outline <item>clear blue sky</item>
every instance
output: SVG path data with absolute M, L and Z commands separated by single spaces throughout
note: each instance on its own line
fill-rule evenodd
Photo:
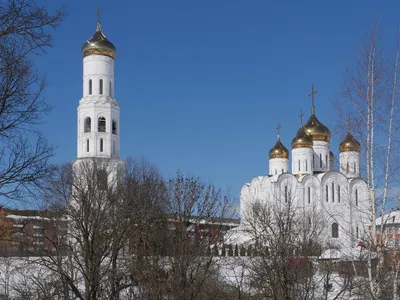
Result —
M 310 101 L 308 96 L 313 82 L 319 92 L 316 97 L 316 112 L 320 120 L 328 126 L 335 124 L 335 115 L 330 101 L 341 94 L 346 67 L 352 67 L 355 57 L 367 38 L 372 23 L 379 17 L 384 40 L 390 45 L 395 41 L 395 34 L 400 23 L 400 1 L 312 1 L 220 0 L 190 1 L 186 0 L 106 1 L 74 1 L 42 0 L 43 5 L 52 8 L 63 3 L 70 13 L 62 26 L 55 34 L 54 47 L 43 57 L 36 60 L 41 72 L 47 76 L 49 86 L 45 93 L 46 99 L 54 108 L 41 128 L 51 143 L 58 147 L 53 161 L 57 163 L 71 162 L 76 156 L 76 109 L 82 94 L 82 66 L 81 45 L 95 32 L 97 4 L 101 7 L 102 28 L 107 37 L 117 48 L 115 75 L 115 94 L 121 109 L 121 158 L 142 156 L 158 166 L 166 177 L 179 169 L 186 174 L 195 175 L 238 194 L 242 185 L 254 176 L 267 174 L 268 170 L 268 151 L 275 144 L 277 123 L 282 124 L 281 137 L 287 149 L 299 126 L 299 113 L 302 108 L 307 119 L 310 113 Z M 331 147 L 336 156 L 341 136 L 333 136 Z

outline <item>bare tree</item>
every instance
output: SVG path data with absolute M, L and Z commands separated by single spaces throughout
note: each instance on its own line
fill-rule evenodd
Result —
M 73 171 L 70 165 L 63 166 L 55 173 L 47 187 L 46 196 L 51 209 L 61 211 L 59 220 L 54 218 L 53 229 L 47 237 L 52 244 L 54 250 L 47 254 L 43 253 L 40 264 L 49 270 L 60 280 L 63 293 L 63 299 L 118 299 L 121 292 L 129 287 L 129 283 L 125 284 L 124 279 L 128 275 L 123 253 L 127 248 L 133 226 L 130 207 L 125 198 L 125 188 L 114 174 L 110 174 L 111 170 L 107 169 L 108 161 L 94 159 L 87 161 L 82 161 Z
M 232 213 L 230 201 L 221 191 L 210 184 L 204 184 L 196 177 L 185 177 L 179 172 L 176 177 L 169 180 L 166 184 L 166 193 L 162 218 L 152 223 L 156 231 L 141 240 L 141 244 L 146 241 L 147 247 L 141 251 L 137 258 L 140 264 L 136 266 L 137 278 L 142 280 L 138 283 L 142 288 L 140 292 L 140 299 L 154 299 L 158 298 L 179 299 L 208 299 L 218 297 L 218 299 L 232 299 L 228 287 L 224 288 L 218 284 L 219 277 L 219 260 L 213 255 L 218 255 L 218 247 L 222 240 L 222 235 L 228 228 L 225 223 Z M 211 244 L 214 250 L 208 251 Z
M 321 252 L 322 240 L 321 234 L 324 227 L 316 208 L 304 210 L 296 204 L 295 193 L 286 187 L 284 192 L 276 191 L 272 201 L 258 201 L 247 204 L 246 212 L 243 217 L 249 234 L 254 242 L 256 256 L 251 258 L 248 265 L 251 279 L 251 287 L 259 298 L 278 299 L 316 299 L 315 271 L 311 259 L 312 257 L 319 256 Z
M 52 42 L 52 36 L 51 29 L 55 29 L 62 21 L 65 15 L 65 10 L 61 9 L 50 14 L 45 8 L 38 6 L 34 0 L 10 0 L 0 5 L 0 141 L 1 145 L 0 158 L 0 195 L 12 199 L 20 199 L 26 192 L 30 193 L 33 188 L 39 186 L 43 177 L 48 174 L 49 167 L 48 160 L 52 155 L 52 148 L 43 136 L 35 130 L 35 126 L 41 121 L 41 116 L 50 110 L 43 98 L 43 92 L 46 86 L 44 78 L 39 75 L 34 64 L 34 56 L 44 53 L 46 49 L 50 47 Z
M 387 291 L 387 273 L 385 269 L 385 253 L 387 245 L 385 226 L 380 226 L 378 233 L 376 229 L 377 210 L 382 217 L 390 206 L 395 206 L 397 196 L 391 193 L 391 189 L 398 181 L 400 162 L 397 158 L 399 154 L 400 127 L 398 95 L 399 45 L 392 56 L 383 52 L 383 42 L 379 34 L 379 26 L 378 22 L 372 28 L 369 40 L 362 49 L 359 56 L 354 70 L 348 70 L 349 75 L 345 82 L 345 98 L 338 101 L 337 107 L 341 106 L 340 114 L 350 113 L 353 118 L 352 130 L 361 142 L 366 164 L 366 180 L 368 188 L 369 216 L 370 225 L 367 229 L 370 240 L 365 242 L 369 255 L 366 261 L 368 270 L 368 288 L 365 295 L 372 299 L 381 299 Z M 373 268 L 373 260 L 376 256 L 378 261 L 375 276 Z M 393 293 L 391 297 L 397 298 L 397 289 L 390 289 Z M 391 276 L 391 280 L 395 277 Z

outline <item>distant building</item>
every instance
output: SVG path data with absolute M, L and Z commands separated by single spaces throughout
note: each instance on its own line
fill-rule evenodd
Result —
M 376 223 L 376 229 L 378 240 L 384 240 L 387 244 L 389 248 L 400 248 L 400 210 L 396 210 L 384 215 L 384 216 L 377 218 Z M 381 239 L 380 232 L 382 225 L 384 230 L 385 235 L 385 239 Z
M 48 211 L 7 209 L 0 207 L 0 255 L 5 256 L 29 256 L 47 253 L 51 253 L 55 250 L 52 241 L 66 235 L 67 225 L 66 221 L 62 219 L 60 214 L 53 213 Z

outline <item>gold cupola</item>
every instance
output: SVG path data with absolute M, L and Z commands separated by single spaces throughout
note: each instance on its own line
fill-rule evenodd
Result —
M 82 47 L 82 53 L 83 57 L 85 57 L 91 55 L 101 55 L 108 56 L 114 59 L 116 54 L 116 49 L 114 45 L 108 40 L 104 34 L 101 29 L 99 17 L 99 11 L 98 14 L 98 21 L 96 31 L 93 36 L 84 43 Z
M 292 149 L 301 148 L 312 148 L 313 146 L 313 140 L 306 134 L 305 129 L 302 125 L 297 132 L 295 137 L 293 138 L 292 143 Z
M 330 140 L 331 135 L 329 129 L 319 121 L 315 115 L 314 111 L 309 119 L 305 124 L 304 126 L 306 134 L 311 137 L 312 141 L 324 141 L 329 142 Z
M 304 126 L 306 134 L 310 136 L 311 137 L 313 141 L 324 141 L 329 142 L 330 140 L 331 135 L 329 129 L 319 121 L 315 114 L 314 96 L 318 91 L 314 91 L 314 84 L 312 84 L 312 93 L 308 96 L 312 97 L 312 106 L 311 115 L 307 122 L 306 122 Z
M 270 159 L 279 158 L 283 158 L 288 159 L 289 155 L 288 149 L 283 145 L 279 137 L 276 143 L 273 148 L 269 151 L 269 157 Z
M 349 152 L 353 151 L 360 152 L 361 146 L 360 148 L 360 144 L 354 137 L 350 132 L 348 132 L 345 138 L 340 144 L 339 148 L 340 152 Z

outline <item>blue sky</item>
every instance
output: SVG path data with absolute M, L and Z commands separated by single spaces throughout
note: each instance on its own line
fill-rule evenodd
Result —
M 39 70 L 47 76 L 49 86 L 45 92 L 46 101 L 54 107 L 41 129 L 57 150 L 53 162 L 64 163 L 72 161 L 76 156 L 76 109 L 82 94 L 82 66 L 81 45 L 95 32 L 97 4 L 101 7 L 102 28 L 107 37 L 117 48 L 115 71 L 115 95 L 121 107 L 121 157 L 144 157 L 159 167 L 165 176 L 172 175 L 179 169 L 185 174 L 194 175 L 238 194 L 242 185 L 254 176 L 267 174 L 268 170 L 268 152 L 276 140 L 276 127 L 280 122 L 282 140 L 287 149 L 300 124 L 298 116 L 303 108 L 305 119 L 309 118 L 311 102 L 308 96 L 313 82 L 319 92 L 316 96 L 316 110 L 318 118 L 325 124 L 332 127 L 337 119 L 330 102 L 341 95 L 346 66 L 351 68 L 359 51 L 366 40 L 374 20 L 380 19 L 383 38 L 388 47 L 393 44 L 400 21 L 400 1 L 313 1 L 219 0 L 191 1 L 185 0 L 107 1 L 103 0 L 91 1 L 42 0 L 38 2 L 52 9 L 62 4 L 68 8 L 69 16 L 55 34 L 54 45 L 46 55 L 36 60 Z M 343 137 L 333 135 L 331 149 L 338 155 L 338 144 Z

